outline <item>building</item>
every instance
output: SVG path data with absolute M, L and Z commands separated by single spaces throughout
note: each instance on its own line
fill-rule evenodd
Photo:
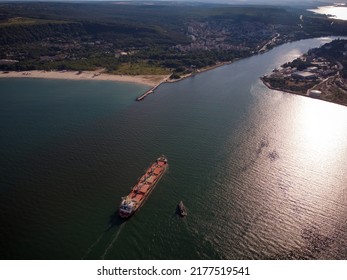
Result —
M 308 90 L 308 96 L 315 98 L 320 98 L 321 95 L 321 91 L 317 90 Z
M 307 71 L 312 73 L 313 72 L 317 72 L 318 71 L 318 67 L 314 66 L 312 66 L 305 69 L 307 70 Z
M 317 78 L 317 75 L 314 73 L 302 71 L 299 71 L 292 73 L 292 77 L 298 79 L 304 80 L 308 80 Z

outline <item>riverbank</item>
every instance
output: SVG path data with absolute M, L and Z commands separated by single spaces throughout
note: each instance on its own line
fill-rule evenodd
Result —
M 272 90 L 274 90 L 290 93 L 303 96 L 307 96 L 307 94 L 300 92 L 292 91 L 287 89 L 279 88 L 273 86 L 268 82 L 263 78 L 265 77 L 260 77 L 261 80 L 265 86 Z
M 160 84 L 168 79 L 170 75 L 138 75 L 134 76 L 124 75 L 116 75 L 104 73 L 102 70 L 90 71 L 50 71 L 35 70 L 31 71 L 18 72 L 14 71 L 4 72 L 0 73 L 0 78 L 34 78 L 53 79 L 76 80 L 95 80 L 104 81 L 127 82 L 141 84 L 150 86 L 154 87 Z
M 178 82 L 180 81 L 201 73 L 215 69 L 222 66 L 228 65 L 241 59 L 242 58 L 238 58 L 231 61 L 215 63 L 217 64 L 210 66 L 199 69 L 191 73 L 184 75 L 177 79 L 168 80 L 164 81 L 170 83 Z
M 284 64 L 279 68 L 274 69 L 270 74 L 261 77 L 261 79 L 268 88 L 300 95 L 312 97 L 326 101 L 346 106 L 347 104 L 347 98 L 346 75 L 345 70 L 347 67 L 344 60 L 345 54 L 345 45 L 347 41 L 339 39 L 325 44 L 319 48 L 313 49 L 292 61 Z
M 332 89 L 332 85 L 331 80 L 335 80 L 337 78 L 335 77 L 331 77 L 314 86 L 306 91 L 306 93 L 294 91 L 292 91 L 288 89 L 278 88 L 273 86 L 262 77 L 260 77 L 260 78 L 265 86 L 272 90 L 275 90 L 289 93 L 308 97 L 337 104 L 340 105 L 347 106 L 347 101 L 345 97 L 343 95 L 335 96 L 333 92 L 337 90 L 336 87 L 333 91 Z M 311 96 L 307 93 L 314 90 L 317 90 L 323 93 L 319 96 Z

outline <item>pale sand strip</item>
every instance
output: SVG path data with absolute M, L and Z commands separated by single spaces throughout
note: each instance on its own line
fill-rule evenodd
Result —
M 34 78 L 55 79 L 78 80 L 93 80 L 108 81 L 125 82 L 142 84 L 147 85 L 152 87 L 164 82 L 168 79 L 170 75 L 138 75 L 134 76 L 126 75 L 115 75 L 103 73 L 100 71 L 85 71 L 81 72 L 73 71 L 50 71 L 32 70 L 34 71 L 15 72 L 17 71 L 4 72 L 0 73 L 0 78 Z

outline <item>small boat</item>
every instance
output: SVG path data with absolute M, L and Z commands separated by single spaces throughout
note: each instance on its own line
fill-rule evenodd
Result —
M 177 207 L 178 213 L 181 217 L 187 216 L 187 212 L 185 207 L 182 201 L 180 201 Z

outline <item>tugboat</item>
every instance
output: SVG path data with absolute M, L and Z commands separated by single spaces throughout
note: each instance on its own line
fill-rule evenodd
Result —
M 177 207 L 178 212 L 181 217 L 187 216 L 187 212 L 185 207 L 182 201 L 180 201 Z

